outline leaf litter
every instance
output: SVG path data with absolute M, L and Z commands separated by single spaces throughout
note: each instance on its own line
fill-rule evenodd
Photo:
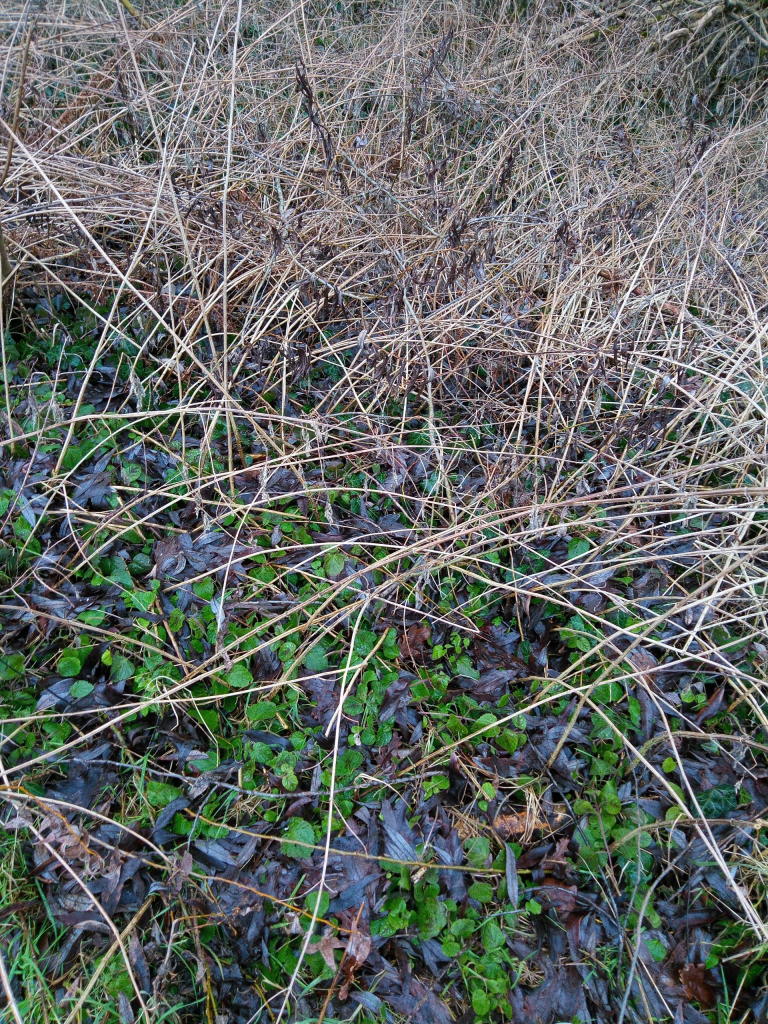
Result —
M 763 1018 L 765 954 L 764 515 L 760 464 L 766 403 L 758 329 L 765 291 L 763 22 L 756 7 L 679 2 L 667 5 L 518 4 L 505 13 L 470 3 L 442 11 L 368 3 L 302 10 L 304 38 L 265 5 L 203 13 L 196 5 L 85 5 L 51 20 L 11 4 L 1 29 L 14 140 L 3 175 L 2 308 L 7 433 L 0 449 L 4 908 L 0 917 L 5 1006 L 15 1019 L 248 1022 L 281 1020 L 610 1022 Z

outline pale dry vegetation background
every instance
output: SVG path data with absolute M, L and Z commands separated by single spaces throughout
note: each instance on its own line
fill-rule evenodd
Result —
M 3 401 L 1 471 L 0 812 L 0 1019 L 19 1022 L 418 1022 L 765 1022 L 768 761 L 766 491 L 768 192 L 766 93 L 768 7 L 763 0 L 339 2 L 8 2 L 0 10 L 0 232 Z

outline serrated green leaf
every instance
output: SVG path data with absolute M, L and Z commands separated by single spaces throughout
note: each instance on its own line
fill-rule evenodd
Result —
M 0 655 L 0 680 L 7 681 L 16 679 L 23 675 L 25 664 L 23 654 L 16 654 Z
M 608 814 L 615 816 L 621 813 L 622 807 L 621 800 L 619 799 L 615 784 L 609 781 L 604 785 L 601 795 L 600 801 L 602 809 Z
M 584 555 L 590 550 L 591 546 L 588 540 L 581 538 L 574 538 L 569 542 L 568 549 L 568 555 L 569 559 L 579 558 Z
M 146 796 L 150 805 L 156 808 L 162 808 L 166 806 L 181 795 L 181 789 L 175 786 L 156 780 L 147 780 L 146 785 Z
M 476 900 L 481 903 L 490 903 L 494 901 L 494 889 L 488 882 L 476 882 L 468 888 L 468 893 L 469 897 Z
M 474 867 L 484 867 L 490 852 L 490 840 L 486 837 L 473 837 L 466 840 L 463 845 L 466 853 L 469 864 Z
M 70 686 L 69 695 L 74 699 L 80 699 L 90 694 L 94 689 L 94 685 L 85 680 L 78 680 Z
M 341 552 L 336 549 L 331 549 L 324 555 L 323 566 L 327 577 L 331 579 L 338 577 L 343 570 L 346 562 L 345 556 Z
M 483 946 L 487 952 L 492 952 L 503 947 L 506 941 L 504 933 L 497 923 L 493 920 L 489 920 L 485 925 L 483 929 L 482 940 Z
M 287 834 L 288 838 L 281 841 L 282 850 L 285 855 L 297 859 L 306 859 L 312 856 L 313 851 L 310 847 L 314 845 L 315 841 L 314 830 L 308 822 L 301 818 L 292 818 L 289 823 Z
M 251 757 L 256 763 L 270 765 L 275 761 L 275 754 L 268 745 L 262 742 L 256 742 L 249 745 L 248 750 Z
M 110 678 L 114 681 L 125 681 L 131 679 L 135 673 L 135 666 L 131 660 L 120 654 L 112 653 L 112 662 L 110 672 Z
M 258 722 L 271 720 L 277 714 L 277 703 L 270 701 L 262 701 L 248 707 L 246 711 L 246 716 L 250 722 Z
M 59 674 L 65 677 L 75 677 L 79 675 L 84 660 L 79 650 L 71 649 L 63 652 L 58 662 L 57 666 Z
M 434 897 L 430 897 L 418 906 L 416 914 L 416 923 L 419 929 L 420 938 L 425 941 L 433 938 L 440 933 L 447 923 L 447 912 L 444 904 Z
M 245 688 L 251 685 L 255 679 L 247 667 L 243 662 L 236 663 L 226 676 L 226 680 L 229 685 L 234 688 Z
M 328 668 L 328 658 L 325 650 L 321 645 L 317 644 L 308 651 L 304 659 L 304 666 L 311 672 L 325 672 Z

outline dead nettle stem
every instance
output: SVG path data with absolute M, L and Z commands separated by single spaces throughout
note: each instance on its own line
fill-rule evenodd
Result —
M 233 438 L 238 430 L 231 406 L 229 389 L 228 298 L 229 293 L 228 268 L 228 227 L 227 223 L 228 205 L 228 195 L 231 173 L 233 129 L 235 106 L 237 53 L 242 12 L 242 0 L 238 1 L 232 56 L 232 74 L 227 131 L 227 152 L 222 203 L 223 288 L 222 303 L 223 357 L 222 363 L 223 385 L 223 398 L 226 410 L 228 455 L 228 465 L 230 476 L 230 485 L 234 494 L 234 482 L 233 477 L 234 467 Z
M 0 189 L 5 184 L 11 165 L 23 94 L 31 40 L 34 26 L 30 24 L 27 31 L 22 58 L 18 87 L 11 126 L 9 135 L 5 163 L 0 178 Z M 8 256 L 4 235 L 0 223 L 0 290 L 2 294 L 0 301 L 0 323 L 4 323 L 5 319 L 3 307 L 6 288 L 12 275 L 12 265 Z
M 8 254 L 1 222 L 0 225 L 0 339 L 4 390 L 5 407 L 8 424 L 9 439 L 13 444 L 13 421 L 12 421 L 5 345 L 6 297 L 13 274 L 13 269 Z M 11 127 L 8 137 L 7 149 L 5 163 L 0 178 L 0 189 L 4 185 L 10 169 L 24 88 L 30 46 L 34 25 L 29 24 L 27 31 L 22 58 L 19 80 Z
M 302 95 L 303 106 L 311 125 L 317 132 L 321 140 L 325 153 L 326 169 L 330 169 L 334 160 L 335 150 L 329 131 L 317 116 L 315 96 L 303 61 L 300 57 L 295 66 L 297 89 Z
M 438 72 L 447 57 L 454 37 L 454 27 L 450 26 L 439 41 L 432 54 L 425 70 L 418 82 L 414 85 L 410 99 L 408 103 L 403 134 L 403 153 L 401 157 L 401 163 L 404 156 L 404 149 L 410 144 L 415 120 L 423 111 L 426 99 L 426 93 L 433 75 Z
M 14 146 L 14 141 L 17 129 L 25 81 L 30 46 L 34 25 L 30 24 L 27 31 L 22 58 L 19 81 L 10 133 L 9 137 L 5 163 L 0 178 L 0 189 L 5 184 L 10 168 Z

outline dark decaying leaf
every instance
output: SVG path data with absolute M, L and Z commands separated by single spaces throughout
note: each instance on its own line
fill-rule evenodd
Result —
M 399 640 L 399 648 L 401 656 L 405 659 L 420 663 L 426 661 L 429 654 L 427 647 L 431 634 L 431 628 L 428 624 L 414 625 L 408 627 Z
M 680 972 L 680 981 L 685 998 L 700 1005 L 702 1010 L 708 1010 L 714 1005 L 717 997 L 717 990 L 708 977 L 708 973 L 704 965 L 687 963 Z

